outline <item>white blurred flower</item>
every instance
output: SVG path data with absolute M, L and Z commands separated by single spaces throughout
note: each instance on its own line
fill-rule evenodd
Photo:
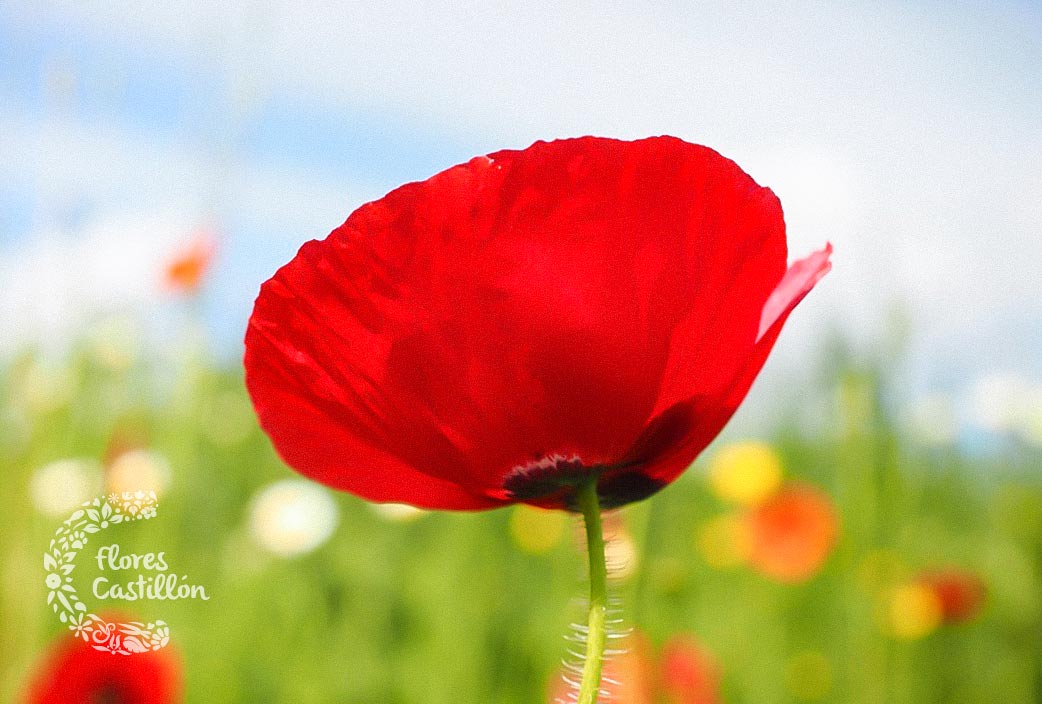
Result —
M 983 429 L 994 433 L 1015 436 L 1032 443 L 1042 444 L 1042 384 L 1030 381 L 1020 375 L 1004 372 L 985 375 L 975 382 L 969 393 L 969 408 L 974 424 Z
M 84 502 L 102 494 L 102 473 L 100 464 L 96 460 L 85 458 L 74 458 L 55 461 L 37 469 L 30 479 L 29 491 L 31 500 L 38 511 L 50 517 L 64 517 Z
M 170 465 L 166 458 L 155 451 L 138 449 L 121 453 L 110 465 L 106 473 L 107 491 L 117 493 L 143 491 L 153 491 L 157 496 L 161 496 L 170 483 L 172 474 Z
M 288 479 L 276 482 L 260 490 L 253 499 L 249 517 L 251 535 L 256 543 L 274 554 L 285 557 L 298 555 L 312 551 L 325 542 L 332 534 L 339 520 L 337 505 L 327 490 L 315 483 L 300 479 Z
M 379 516 L 384 519 L 391 522 L 410 522 L 419 518 L 427 513 L 422 509 L 407 504 L 397 503 L 373 503 L 369 505 L 374 512 Z

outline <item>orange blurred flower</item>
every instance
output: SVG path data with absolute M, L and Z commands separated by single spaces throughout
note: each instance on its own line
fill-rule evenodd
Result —
M 622 652 L 606 659 L 603 666 L 601 686 L 602 696 L 598 699 L 619 704 L 654 704 L 654 664 L 651 657 L 651 646 L 642 634 L 634 633 L 626 637 L 618 647 Z M 573 702 L 578 689 L 573 683 L 581 680 L 581 665 L 576 665 L 555 676 L 551 681 L 548 701 L 553 704 Z
M 822 565 L 830 553 L 838 534 L 838 518 L 831 499 L 820 490 L 806 484 L 790 484 L 767 499 L 748 513 L 749 529 L 749 561 L 752 566 L 767 576 L 783 582 L 799 582 L 810 578 Z
M 190 295 L 197 292 L 211 264 L 216 251 L 216 239 L 212 230 L 203 228 L 199 230 L 188 244 L 174 253 L 167 263 L 164 274 L 164 284 L 170 290 Z
M 643 633 L 635 632 L 623 640 L 625 652 L 611 657 L 605 664 L 602 681 L 602 685 L 609 694 L 604 700 L 630 704 L 654 704 L 654 666 L 652 646 Z
M 128 452 L 145 448 L 149 445 L 151 434 L 148 422 L 142 417 L 128 417 L 119 420 L 114 428 L 110 433 L 104 447 L 102 454 L 102 462 L 105 466 L 109 466 L 119 457 Z
M 663 647 L 657 660 L 651 644 L 645 635 L 634 631 L 617 646 L 625 651 L 606 660 L 603 671 L 601 700 L 615 704 L 719 704 L 719 669 L 711 656 L 692 636 L 674 636 Z M 573 702 L 575 688 L 559 675 L 552 683 L 549 702 Z M 577 681 L 580 676 L 576 670 L 570 669 L 566 675 L 568 679 Z

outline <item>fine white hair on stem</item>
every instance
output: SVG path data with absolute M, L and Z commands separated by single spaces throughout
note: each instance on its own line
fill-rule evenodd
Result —
M 589 625 L 577 621 L 569 624 L 569 630 L 564 636 L 567 656 L 561 660 L 561 679 L 568 689 L 555 697 L 554 704 L 573 704 L 579 700 L 581 680 L 585 664 L 585 648 L 589 635 Z M 609 593 L 607 600 L 607 610 L 605 622 L 606 638 L 611 647 L 605 649 L 602 656 L 605 663 L 609 663 L 623 656 L 629 651 L 621 642 L 632 634 L 632 628 L 626 627 L 623 616 L 622 599 L 616 593 Z M 616 674 L 602 673 L 600 686 L 598 690 L 598 704 L 606 704 L 618 700 L 618 691 L 623 685 Z M 609 583 L 620 581 L 614 577 L 625 574 L 630 566 L 630 559 L 613 559 L 606 561 Z M 574 608 L 585 611 L 589 608 L 589 598 L 577 597 L 571 601 Z M 627 539 L 616 530 L 606 537 L 606 546 Z M 585 573 L 582 578 L 585 582 Z

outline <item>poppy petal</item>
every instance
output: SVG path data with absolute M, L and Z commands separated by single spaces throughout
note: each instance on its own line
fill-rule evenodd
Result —
M 307 476 L 328 486 L 350 492 L 372 501 L 409 503 L 427 508 L 473 509 L 494 507 L 496 502 L 470 492 L 451 482 L 421 473 L 401 460 L 375 447 L 363 424 L 342 410 L 351 402 L 349 390 L 316 373 L 315 365 L 291 365 L 286 361 L 296 354 L 306 354 L 285 346 L 286 338 L 269 336 L 258 319 L 248 330 L 245 364 L 248 370 L 247 385 L 261 424 L 286 462 Z
M 717 394 L 700 394 L 686 400 L 675 403 L 650 422 L 644 436 L 632 447 L 626 463 L 636 465 L 649 486 L 662 487 L 676 479 L 720 432 L 740 405 L 767 358 L 788 316 L 795 307 L 830 269 L 831 244 L 827 244 L 825 248 L 793 263 L 776 286 L 765 303 L 756 342 L 744 359 L 732 379 Z
M 777 324 L 783 324 L 784 320 L 795 307 L 831 269 L 830 258 L 833 250 L 831 243 L 827 243 L 825 248 L 793 263 L 788 269 L 782 279 L 772 292 L 763 308 L 757 340 L 761 339 Z
M 506 488 L 530 467 L 549 493 L 547 471 L 583 472 L 619 464 L 619 459 L 677 434 L 676 418 L 714 411 L 757 343 L 766 303 L 785 273 L 784 225 L 777 199 L 728 160 L 709 149 L 664 136 L 632 142 L 585 137 L 481 156 L 419 183 L 408 184 L 357 210 L 324 241 L 310 242 L 260 290 L 246 339 L 246 381 L 263 426 L 286 461 L 307 476 L 374 500 L 405 502 L 431 508 L 483 508 L 534 496 Z M 621 473 L 608 477 L 627 500 L 654 489 Z M 648 424 L 678 403 L 691 407 L 669 415 L 670 429 Z

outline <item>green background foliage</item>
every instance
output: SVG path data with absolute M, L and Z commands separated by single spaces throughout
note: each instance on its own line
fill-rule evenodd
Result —
M 169 459 L 174 472 L 156 519 L 110 533 L 126 552 L 165 550 L 174 569 L 206 587 L 210 601 L 140 602 L 114 606 L 144 618 L 164 618 L 171 626 L 173 645 L 184 663 L 187 702 L 383 703 L 541 702 L 567 646 L 562 637 L 580 612 L 584 565 L 572 531 L 546 554 L 525 554 L 510 536 L 511 509 L 480 513 L 431 513 L 409 523 L 389 522 L 353 496 L 335 495 L 341 518 L 333 538 L 310 554 L 286 559 L 269 555 L 251 539 L 247 516 L 254 491 L 291 475 L 257 428 L 237 369 L 222 368 L 190 345 L 167 358 L 113 368 L 87 343 L 61 363 L 28 354 L 7 365 L 0 380 L 3 420 L 0 430 L 0 701 L 16 701 L 35 663 L 53 638 L 68 637 L 46 604 L 42 555 L 60 520 L 38 514 L 28 496 L 33 470 L 64 457 L 103 457 L 115 433 L 128 433 Z M 822 571 L 804 584 L 781 585 L 746 569 L 713 570 L 694 548 L 699 525 L 729 510 L 708 491 L 701 460 L 679 481 L 651 499 L 622 510 L 639 555 L 635 574 L 616 588 L 625 621 L 659 644 L 677 633 L 694 634 L 714 653 L 723 673 L 723 700 L 763 704 L 806 701 L 873 703 L 1042 702 L 1042 493 L 1039 451 L 1012 443 L 983 458 L 923 445 L 896 425 L 886 407 L 885 372 L 839 355 L 819 376 L 828 416 L 824 432 L 805 434 L 783 416 L 770 439 L 783 458 L 787 476 L 816 484 L 836 500 L 841 522 L 840 540 Z M 985 608 L 972 622 L 945 626 L 918 640 L 895 640 L 882 621 L 887 590 L 925 569 L 953 564 L 980 574 L 989 589 Z M 89 591 L 90 566 L 85 558 L 77 575 L 80 592 Z

